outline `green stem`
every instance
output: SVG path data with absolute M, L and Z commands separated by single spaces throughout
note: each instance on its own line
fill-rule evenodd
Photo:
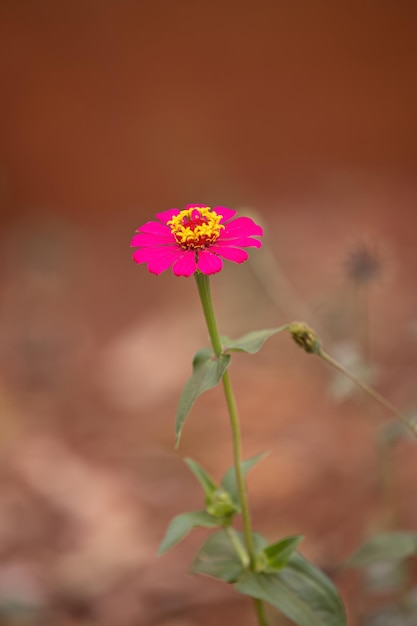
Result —
M 255 598 L 257 599 L 254 599 L 255 610 L 257 615 L 259 626 L 268 626 L 268 623 L 265 611 L 265 606 L 263 602 L 259 599 Z
M 252 535 L 251 525 L 246 486 L 242 469 L 242 449 L 240 427 L 236 404 L 227 369 L 222 379 L 225 397 L 228 409 L 232 433 L 234 465 L 240 502 L 241 506 L 244 529 L 244 535 L 245 543 L 250 562 L 249 565 L 253 572 L 255 568 L 255 552 Z M 212 346 L 216 357 L 220 357 L 222 353 L 222 346 L 212 302 L 209 278 L 207 275 L 197 272 L 195 276 L 197 286 Z M 263 602 L 258 599 L 254 599 L 255 610 L 257 615 L 259 626 L 267 626 L 267 622 Z
M 195 276 L 204 315 L 213 349 L 217 358 L 222 354 L 222 346 L 212 302 L 209 278 L 204 274 L 196 272 Z
M 406 417 L 392 404 L 376 391 L 358 378 L 337 361 L 321 349 L 317 354 L 325 361 L 348 378 L 374 399 L 380 404 L 399 418 L 411 434 L 415 437 L 417 436 L 416 430 L 410 423 Z
M 237 554 L 244 568 L 247 568 L 250 564 L 249 556 L 245 548 L 242 544 L 238 534 L 236 532 L 232 527 L 229 526 L 224 529 L 228 535 L 231 542 L 234 547 Z
M 232 432 L 233 443 L 234 463 L 240 502 L 241 503 L 242 515 L 244 527 L 245 544 L 249 555 L 251 568 L 254 568 L 255 562 L 255 552 L 253 542 L 249 510 L 245 482 L 241 466 L 242 462 L 242 452 L 240 428 L 236 405 L 227 369 L 223 376 L 223 386 L 229 413 Z

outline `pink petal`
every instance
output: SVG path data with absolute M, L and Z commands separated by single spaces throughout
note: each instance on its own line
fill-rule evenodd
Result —
M 176 245 L 173 237 L 171 234 L 165 235 L 160 235 L 141 233 L 137 233 L 132 239 L 130 246 L 133 247 L 145 247 L 154 246 L 167 245 L 171 244 Z
M 169 268 L 182 252 L 181 249 L 176 246 L 168 247 L 170 246 L 158 246 L 160 247 L 149 248 L 149 247 L 140 249 L 135 251 L 132 256 L 133 260 L 137 263 L 148 263 L 148 270 L 152 273 L 159 274 Z
M 253 235 L 261 236 L 263 232 L 262 228 L 256 224 L 253 220 L 247 217 L 240 217 L 235 219 L 226 225 L 224 230 L 222 230 L 222 234 L 228 236 L 242 235 L 247 236 L 255 236 Z
M 191 275 L 196 271 L 197 267 L 195 257 L 195 252 L 190 250 L 184 253 L 176 262 L 173 267 L 173 273 L 177 276 L 183 276 L 187 277 Z
M 200 250 L 198 254 L 198 261 L 197 265 L 199 270 L 205 274 L 213 274 L 219 272 L 222 268 L 223 264 L 221 258 L 212 253 L 208 250 Z
M 171 220 L 173 216 L 178 214 L 180 212 L 177 208 L 173 208 L 166 211 L 162 212 L 156 214 L 156 216 L 159 220 L 165 224 L 170 220 Z
M 221 220 L 219 221 L 222 223 L 229 220 L 236 215 L 237 211 L 228 208 L 223 206 L 216 206 L 212 208 L 216 213 L 223 216 Z
M 136 232 L 141 232 L 151 234 L 159 234 L 163 235 L 168 234 L 171 232 L 170 228 L 165 225 L 160 223 L 161 222 L 157 222 L 151 221 L 153 222 L 148 222 L 136 230 Z
M 248 259 L 248 253 L 244 250 L 239 249 L 241 248 L 227 247 L 221 247 L 214 245 L 210 246 L 210 251 L 221 256 L 226 259 L 232 261 L 236 263 L 242 263 Z
M 157 275 L 168 269 L 178 257 L 182 252 L 180 248 L 176 247 L 166 247 L 162 249 L 165 251 L 163 255 L 162 252 L 158 257 L 151 260 L 148 264 L 148 271 L 152 273 Z
M 235 247 L 252 247 L 259 248 L 262 246 L 262 242 L 260 240 L 250 237 L 240 236 L 242 237 L 233 237 L 231 236 L 228 238 L 223 235 L 224 231 L 221 231 L 220 235 L 216 241 L 215 245 L 223 248 L 232 246 Z
M 167 248 L 163 247 L 148 247 L 142 248 L 137 250 L 133 252 L 132 257 L 135 262 L 139 264 L 142 263 L 146 263 L 155 258 L 159 256 L 161 250 L 163 251 Z

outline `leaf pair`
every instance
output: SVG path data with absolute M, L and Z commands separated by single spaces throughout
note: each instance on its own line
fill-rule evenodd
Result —
M 290 619 L 300 626 L 346 626 L 346 619 L 343 605 L 337 591 L 329 579 L 306 559 L 294 551 L 303 537 L 289 537 L 269 546 L 264 538 L 258 534 L 252 534 L 258 561 L 268 564 L 264 570 L 255 572 L 244 569 L 226 529 L 222 530 L 210 536 L 201 549 L 192 566 L 192 572 L 210 576 L 233 584 L 238 592 L 266 602 L 278 609 Z
M 227 528 L 210 536 L 203 545 L 192 565 L 192 572 L 204 574 L 235 584 L 247 571 L 248 562 L 239 557 L 243 546 L 243 535 L 231 528 Z M 304 537 L 300 535 L 285 538 L 269 546 L 265 538 L 257 533 L 252 533 L 252 537 L 256 556 L 256 574 L 263 573 L 275 573 L 286 567 L 297 547 Z M 235 575 L 231 576 L 234 570 Z M 238 549 L 235 548 L 238 543 Z
M 185 462 L 200 484 L 205 494 L 206 510 L 187 512 L 174 517 L 169 525 L 157 554 L 161 555 L 179 542 L 195 527 L 213 528 L 223 526 L 230 523 L 234 514 L 240 512 L 240 506 L 235 468 L 230 468 L 225 474 L 219 486 L 213 480 L 201 465 L 191 459 L 186 459 Z M 243 476 L 246 476 L 247 472 L 258 462 L 265 457 L 267 453 L 260 453 L 241 463 Z
M 249 332 L 237 340 L 232 340 L 226 337 L 222 338 L 223 353 L 216 358 L 211 349 L 207 348 L 200 349 L 194 356 L 192 364 L 192 374 L 186 383 L 181 394 L 177 410 L 175 423 L 176 445 L 178 448 L 183 427 L 190 411 L 198 397 L 203 393 L 214 387 L 219 383 L 230 363 L 231 359 L 229 352 L 244 352 L 252 354 L 258 352 L 268 338 L 286 329 L 287 325 L 278 328 Z

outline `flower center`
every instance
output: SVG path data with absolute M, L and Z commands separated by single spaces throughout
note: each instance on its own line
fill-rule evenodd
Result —
M 203 248 L 215 242 L 219 236 L 221 230 L 225 228 L 220 222 L 223 216 L 218 214 L 209 207 L 192 207 L 182 211 L 167 222 L 176 241 L 184 250 Z

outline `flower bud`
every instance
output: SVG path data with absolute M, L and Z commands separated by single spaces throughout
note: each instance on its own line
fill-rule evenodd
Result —
M 212 493 L 209 497 L 207 503 L 206 509 L 209 514 L 219 518 L 225 517 L 233 514 L 237 512 L 237 508 L 230 495 L 223 489 L 219 488 Z
M 292 322 L 289 326 L 289 330 L 295 342 L 301 347 L 308 353 L 312 353 L 319 354 L 321 350 L 320 342 L 314 330 L 304 322 Z

